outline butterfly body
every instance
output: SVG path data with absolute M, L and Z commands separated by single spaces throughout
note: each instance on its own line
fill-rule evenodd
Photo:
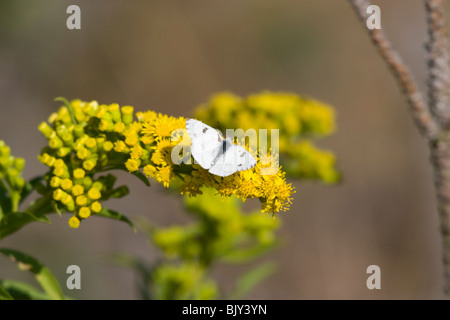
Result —
M 256 164 L 255 158 L 242 146 L 234 144 L 228 139 L 224 139 L 218 131 L 200 121 L 193 119 L 188 119 L 186 122 L 186 128 L 192 142 L 191 149 L 191 153 L 198 164 L 211 173 L 223 177 L 228 176 L 238 171 L 247 170 L 253 168 Z

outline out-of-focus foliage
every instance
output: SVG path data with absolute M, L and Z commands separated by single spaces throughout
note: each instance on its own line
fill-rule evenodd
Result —
M 123 256 L 118 256 L 120 263 L 139 271 L 142 281 L 148 284 L 144 296 L 156 299 L 210 299 L 223 298 L 218 285 L 211 276 L 212 266 L 220 262 L 239 264 L 249 262 L 274 248 L 278 242 L 275 236 L 275 231 L 280 227 L 280 220 L 263 214 L 258 211 L 243 213 L 241 201 L 235 197 L 223 200 L 211 189 L 204 189 L 203 194 L 195 197 L 184 197 L 185 209 L 194 219 L 192 223 L 183 226 L 177 225 L 166 227 L 157 227 L 146 221 L 141 223 L 143 228 L 148 234 L 150 242 L 162 252 L 163 256 L 155 266 L 142 269 L 143 262 L 138 263 L 129 257 Z M 272 272 L 268 272 L 262 277 L 250 285 L 245 290 L 249 290 Z M 238 287 L 233 291 L 239 291 Z

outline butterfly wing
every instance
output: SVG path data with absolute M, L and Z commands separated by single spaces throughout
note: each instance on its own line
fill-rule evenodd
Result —
M 226 143 L 225 151 L 220 153 L 216 160 L 209 170 L 210 173 L 223 177 L 228 176 L 238 171 L 247 170 L 252 168 L 256 165 L 256 161 L 254 157 L 242 146 L 233 144 L 227 140 L 223 141 Z
M 213 165 L 214 161 L 217 157 L 222 151 L 223 147 L 223 139 L 221 135 L 213 128 L 205 124 L 200 121 L 193 119 L 187 119 L 186 122 L 186 129 L 188 133 L 192 143 L 191 148 L 191 152 L 196 162 L 205 169 L 209 169 Z

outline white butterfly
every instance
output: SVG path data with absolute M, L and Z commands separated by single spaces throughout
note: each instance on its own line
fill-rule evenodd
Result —
M 223 177 L 228 176 L 238 171 L 247 170 L 253 168 L 256 164 L 255 158 L 242 146 L 234 144 L 229 140 L 224 138 L 213 128 L 195 119 L 188 119 L 186 122 L 186 128 L 192 143 L 191 148 L 191 152 L 194 158 L 200 166 L 207 170 L 211 173 Z

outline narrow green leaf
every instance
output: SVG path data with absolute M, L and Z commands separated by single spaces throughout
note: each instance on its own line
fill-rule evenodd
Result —
M 49 219 L 44 215 L 39 217 L 36 216 L 31 213 L 27 212 L 14 212 L 6 215 L 4 217 L 0 222 L 0 239 L 1 239 L 10 234 L 11 234 L 20 229 L 25 225 L 31 222 L 37 221 L 45 223 L 51 223 Z
M 128 173 L 130 173 L 126 167 L 122 164 L 115 164 L 113 165 L 102 167 L 100 171 L 97 172 L 103 172 L 111 170 L 120 170 L 125 171 Z M 150 186 L 150 184 L 149 180 L 143 173 L 139 171 L 131 172 L 131 174 L 135 176 L 145 184 L 148 186 Z
M 109 209 L 104 208 L 98 213 L 94 215 L 97 216 L 98 216 L 112 219 L 124 222 L 128 224 L 136 234 L 137 230 L 135 226 L 127 217 L 120 213 Z
M 241 299 L 247 295 L 253 288 L 275 272 L 276 267 L 273 262 L 268 262 L 251 270 L 238 277 L 240 278 L 237 281 L 236 286 L 232 293 L 231 293 L 229 298 L 233 300 Z
M 51 205 L 54 210 L 54 212 L 56 212 L 60 218 L 62 216 L 62 212 L 58 205 L 56 201 L 51 201 Z
M 136 172 L 131 173 L 138 178 L 148 186 L 150 186 L 150 183 L 148 179 L 143 173 L 139 171 L 134 171 Z
M 0 280 L 0 300 L 12 300 L 14 299 L 11 295 L 2 284 Z
M 107 192 L 102 193 L 102 199 L 107 200 L 105 199 L 114 198 L 120 198 L 125 196 L 129 194 L 129 190 L 127 186 L 123 185 L 115 189 L 106 191 Z
M 44 266 L 41 262 L 34 258 L 21 252 L 11 249 L 4 248 L 0 248 L 0 253 L 4 254 L 17 263 L 20 270 L 29 271 L 34 274 L 36 279 L 46 293 L 50 298 L 59 300 L 64 299 L 64 295 L 58 281 L 48 268 Z
M 12 280 L 0 280 L 0 286 L 3 286 L 4 288 L 11 297 L 11 299 L 24 300 L 49 300 L 51 299 L 48 295 L 32 286 L 26 283 L 18 281 Z

